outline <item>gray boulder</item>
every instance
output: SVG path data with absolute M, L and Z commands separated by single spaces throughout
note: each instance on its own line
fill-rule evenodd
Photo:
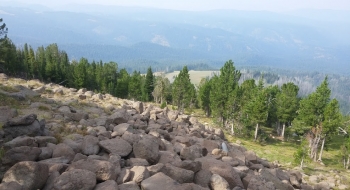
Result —
M 2 164 L 5 165 L 12 165 L 18 162 L 25 161 L 34 161 L 38 160 L 39 156 L 41 153 L 41 149 L 37 147 L 34 147 L 23 146 L 19 147 L 16 147 L 6 152 L 2 158 Z
M 115 154 L 124 157 L 130 154 L 132 150 L 132 146 L 126 141 L 120 138 L 114 138 L 116 139 L 111 139 L 100 141 L 99 144 L 101 147 L 102 148 L 109 153 Z
M 142 139 L 137 142 L 133 144 L 133 152 L 136 158 L 142 158 L 147 160 L 150 164 L 154 164 L 157 163 L 158 159 L 159 151 L 159 145 L 156 138 L 148 135 L 149 136 L 144 136 Z
M 74 162 L 68 167 L 67 171 L 78 169 L 81 169 L 90 171 L 94 173 L 95 173 L 96 177 L 97 180 L 101 181 L 112 180 L 116 180 L 115 166 L 111 163 L 107 161 L 106 161 L 88 159 L 86 160 L 80 160 L 76 162 Z
M 53 189 L 56 190 L 77 190 L 75 189 L 84 190 L 91 190 L 95 187 L 96 183 L 96 177 L 95 173 L 92 172 L 87 170 L 77 169 L 72 169 L 74 170 L 67 171 L 63 173 L 57 178 L 55 180 Z
M 12 182 L 4 182 L 0 184 L 0 190 L 25 190 L 25 188 L 21 185 L 18 183 L 14 181 L 10 181 Z
M 36 135 L 35 140 L 38 144 L 39 147 L 46 147 L 48 143 L 57 144 L 58 141 L 57 140 L 55 137 L 47 136 L 37 136 Z
M 194 179 L 194 172 L 189 170 L 184 169 L 176 167 L 170 164 L 166 164 L 165 167 L 162 168 L 161 171 L 162 172 L 166 175 L 170 177 L 180 183 L 192 183 Z
M 128 182 L 121 184 L 118 186 L 119 190 L 140 190 L 140 188 L 137 183 L 133 182 L 135 181 L 132 181 Z
M 75 153 L 72 148 L 67 145 L 63 143 L 59 143 L 61 144 L 56 145 L 54 149 L 53 150 L 52 158 L 62 157 L 66 158 L 70 160 L 74 160 L 73 159 L 75 155 Z
M 90 135 L 86 135 L 83 140 L 81 150 L 82 148 L 82 153 L 86 155 L 95 155 L 99 153 L 100 148 L 98 144 L 99 142 L 98 138 Z
M 176 181 L 168 176 L 161 172 L 159 173 L 158 173 L 149 178 L 148 178 L 141 183 L 141 188 L 144 190 L 165 190 L 163 189 L 172 190 L 176 190 L 180 189 L 180 184 Z
M 211 189 L 216 190 L 230 190 L 228 182 L 223 178 L 219 175 L 215 174 L 213 174 L 210 179 L 210 183 Z
M 191 145 L 193 146 L 183 148 L 180 152 L 180 155 L 182 159 L 187 160 L 196 160 L 194 159 L 199 158 L 203 156 L 202 153 L 202 147 L 199 145 Z
M 150 173 L 149 172 L 145 166 L 135 166 L 130 169 L 131 175 L 131 180 L 137 183 L 138 184 L 142 183 L 141 182 L 149 177 L 150 177 Z
M 44 126 L 42 126 L 36 118 L 37 117 L 35 114 L 31 114 L 20 118 L 15 118 L 9 121 L 4 124 L 3 129 L 6 137 L 7 136 L 11 136 L 12 138 L 16 138 L 16 137 L 25 135 L 33 137 L 42 135 L 44 131 Z
M 23 146 L 38 147 L 38 145 L 35 141 L 33 137 L 23 136 L 19 136 L 12 140 L 3 144 L 4 149 L 7 150 L 11 149 L 12 148 Z
M 44 186 L 49 175 L 49 170 L 47 165 L 40 163 L 28 161 L 24 161 L 26 162 L 20 162 L 11 167 L 5 174 L 2 181 L 3 183 L 16 182 L 27 189 L 40 189 Z
M 118 189 L 118 184 L 113 180 L 108 180 L 106 181 L 105 181 L 96 185 L 97 186 L 93 189 L 96 190 L 118 190 L 119 188 Z

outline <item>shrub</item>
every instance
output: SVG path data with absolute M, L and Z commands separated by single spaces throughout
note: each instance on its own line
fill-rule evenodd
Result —
M 161 109 L 165 108 L 167 106 L 166 103 L 167 102 L 163 102 L 160 106 Z

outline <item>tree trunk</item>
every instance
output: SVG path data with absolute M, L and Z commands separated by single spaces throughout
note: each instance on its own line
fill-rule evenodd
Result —
M 285 128 L 285 123 L 283 123 L 282 134 L 281 132 L 281 137 L 284 138 Z
M 256 142 L 257 139 L 258 132 L 259 126 L 259 124 L 257 122 L 255 132 L 254 138 Z
M 234 135 L 234 122 L 232 120 L 231 131 L 231 135 Z
M 318 161 L 321 162 L 322 162 L 322 155 L 324 147 L 325 139 L 325 138 L 324 136 L 322 143 L 321 149 L 319 155 Z
M 316 163 L 317 159 L 317 154 L 318 146 L 320 139 L 320 135 L 316 135 L 315 140 L 314 138 L 314 143 L 312 148 L 312 150 L 313 148 L 311 157 Z
M 346 165 L 346 169 L 348 169 L 350 164 L 350 155 L 349 153 Z
M 300 165 L 300 169 L 304 168 L 303 167 L 304 158 L 302 158 Z

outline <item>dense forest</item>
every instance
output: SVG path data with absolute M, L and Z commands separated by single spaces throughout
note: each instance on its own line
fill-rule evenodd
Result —
M 281 84 L 265 85 L 264 75 L 260 75 L 258 80 L 252 79 L 241 80 L 242 73 L 235 68 L 234 64 L 231 60 L 227 61 L 217 74 L 210 78 L 204 78 L 198 86 L 191 84 L 188 67 L 184 66 L 172 83 L 163 75 L 155 76 L 150 66 L 147 70 L 147 74 L 143 75 L 139 71 L 135 71 L 130 74 L 126 69 L 119 69 L 116 62 L 90 62 L 85 58 L 70 61 L 66 52 L 59 49 L 56 43 L 44 47 L 40 47 L 35 50 L 29 45 L 25 44 L 23 48 L 17 47 L 6 37 L 7 29 L 0 19 L 0 38 L 3 36 L 0 42 L 0 70 L 8 75 L 29 79 L 38 79 L 45 82 L 51 82 L 74 88 L 86 88 L 95 92 L 108 93 L 117 97 L 150 102 L 160 103 L 162 108 L 169 104 L 173 104 L 173 108 L 182 112 L 197 108 L 203 109 L 208 117 L 214 117 L 220 126 L 226 128 L 234 135 L 240 135 L 254 138 L 255 141 L 263 141 L 267 136 L 262 127 L 272 128 L 282 139 L 286 136 L 296 136 L 308 140 L 309 150 L 301 148 L 297 155 L 302 163 L 306 154 L 315 161 L 322 161 L 322 151 L 328 139 L 341 133 L 348 135 L 348 130 L 344 123 L 349 118 L 341 114 L 340 107 L 337 99 L 331 99 L 328 77 L 324 78 L 316 89 L 304 98 L 298 96 L 300 88 L 292 82 Z M 344 154 L 344 161 L 349 162 L 350 140 L 344 142 L 341 148 Z M 267 76 L 269 82 L 272 84 L 274 76 Z

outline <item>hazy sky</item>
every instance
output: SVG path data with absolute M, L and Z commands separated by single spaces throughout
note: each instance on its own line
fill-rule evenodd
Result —
M 253 10 L 285 11 L 299 9 L 306 9 L 310 8 L 315 9 L 323 9 L 346 10 L 350 10 L 350 0 L 17 0 L 18 2 L 25 3 L 31 3 L 40 4 L 51 7 L 59 7 L 73 3 L 86 4 L 120 5 L 125 6 L 145 6 L 150 7 L 171 9 L 188 10 L 200 10 L 223 9 L 251 10 Z M 7 0 L 0 0 L 0 6 L 2 1 L 9 1 Z

